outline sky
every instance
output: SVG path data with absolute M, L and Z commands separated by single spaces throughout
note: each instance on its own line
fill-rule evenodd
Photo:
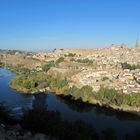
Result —
M 0 49 L 8 49 L 31 50 L 47 50 L 57 48 L 94 48 L 105 47 L 112 44 L 119 44 L 124 43 L 130 46 L 130 47 L 134 47 L 136 40 L 140 35 L 140 0 L 0 0 Z

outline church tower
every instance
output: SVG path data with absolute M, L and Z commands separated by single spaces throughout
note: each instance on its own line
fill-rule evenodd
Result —
M 139 39 L 140 38 L 137 38 L 136 43 L 136 48 L 140 48 Z

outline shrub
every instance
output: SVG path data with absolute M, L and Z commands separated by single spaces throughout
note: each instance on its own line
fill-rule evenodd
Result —
M 131 70 L 140 69 L 140 65 L 131 65 L 125 62 L 126 63 L 121 63 L 123 69 L 130 69 Z
M 56 60 L 56 64 L 58 64 L 64 61 L 64 59 L 65 58 L 61 57 Z
M 68 57 L 73 57 L 77 55 L 74 53 L 69 53 L 67 56 L 66 54 L 63 56 Z
M 107 77 L 103 77 L 102 80 L 103 81 L 109 80 L 109 78 Z
M 77 62 L 82 63 L 92 64 L 93 62 L 94 61 L 87 58 L 85 59 L 77 59 Z
M 55 66 L 54 61 L 50 61 L 49 63 L 44 65 L 42 68 L 43 71 L 47 72 L 51 67 Z

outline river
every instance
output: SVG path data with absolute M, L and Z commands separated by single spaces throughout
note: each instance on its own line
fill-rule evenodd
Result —
M 91 106 L 91 105 L 80 105 L 73 101 L 68 100 L 57 96 L 54 94 L 49 93 L 43 94 L 29 95 L 21 94 L 14 90 L 10 88 L 9 84 L 11 79 L 11 78 L 15 77 L 15 74 L 14 74 L 9 71 L 4 69 L 0 69 L 0 75 L 2 75 L 0 78 L 0 102 L 5 102 L 5 104 L 9 106 L 15 114 L 20 115 L 22 112 L 22 108 L 31 108 L 34 106 L 42 107 L 46 106 L 48 110 L 55 110 L 60 112 L 61 116 L 64 120 L 68 120 L 69 122 L 73 122 L 77 120 L 81 120 L 93 125 L 97 132 L 100 132 L 108 128 L 113 128 L 117 134 L 122 135 L 127 134 L 133 132 L 136 128 L 140 130 L 140 118 L 133 115 L 131 115 L 127 113 L 123 113 L 116 111 L 112 111 L 104 108 Z

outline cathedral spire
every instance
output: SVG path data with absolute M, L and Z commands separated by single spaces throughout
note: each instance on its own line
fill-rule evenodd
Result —
M 139 38 L 137 38 L 136 43 L 136 48 L 139 48 L 140 46 L 139 42 Z

